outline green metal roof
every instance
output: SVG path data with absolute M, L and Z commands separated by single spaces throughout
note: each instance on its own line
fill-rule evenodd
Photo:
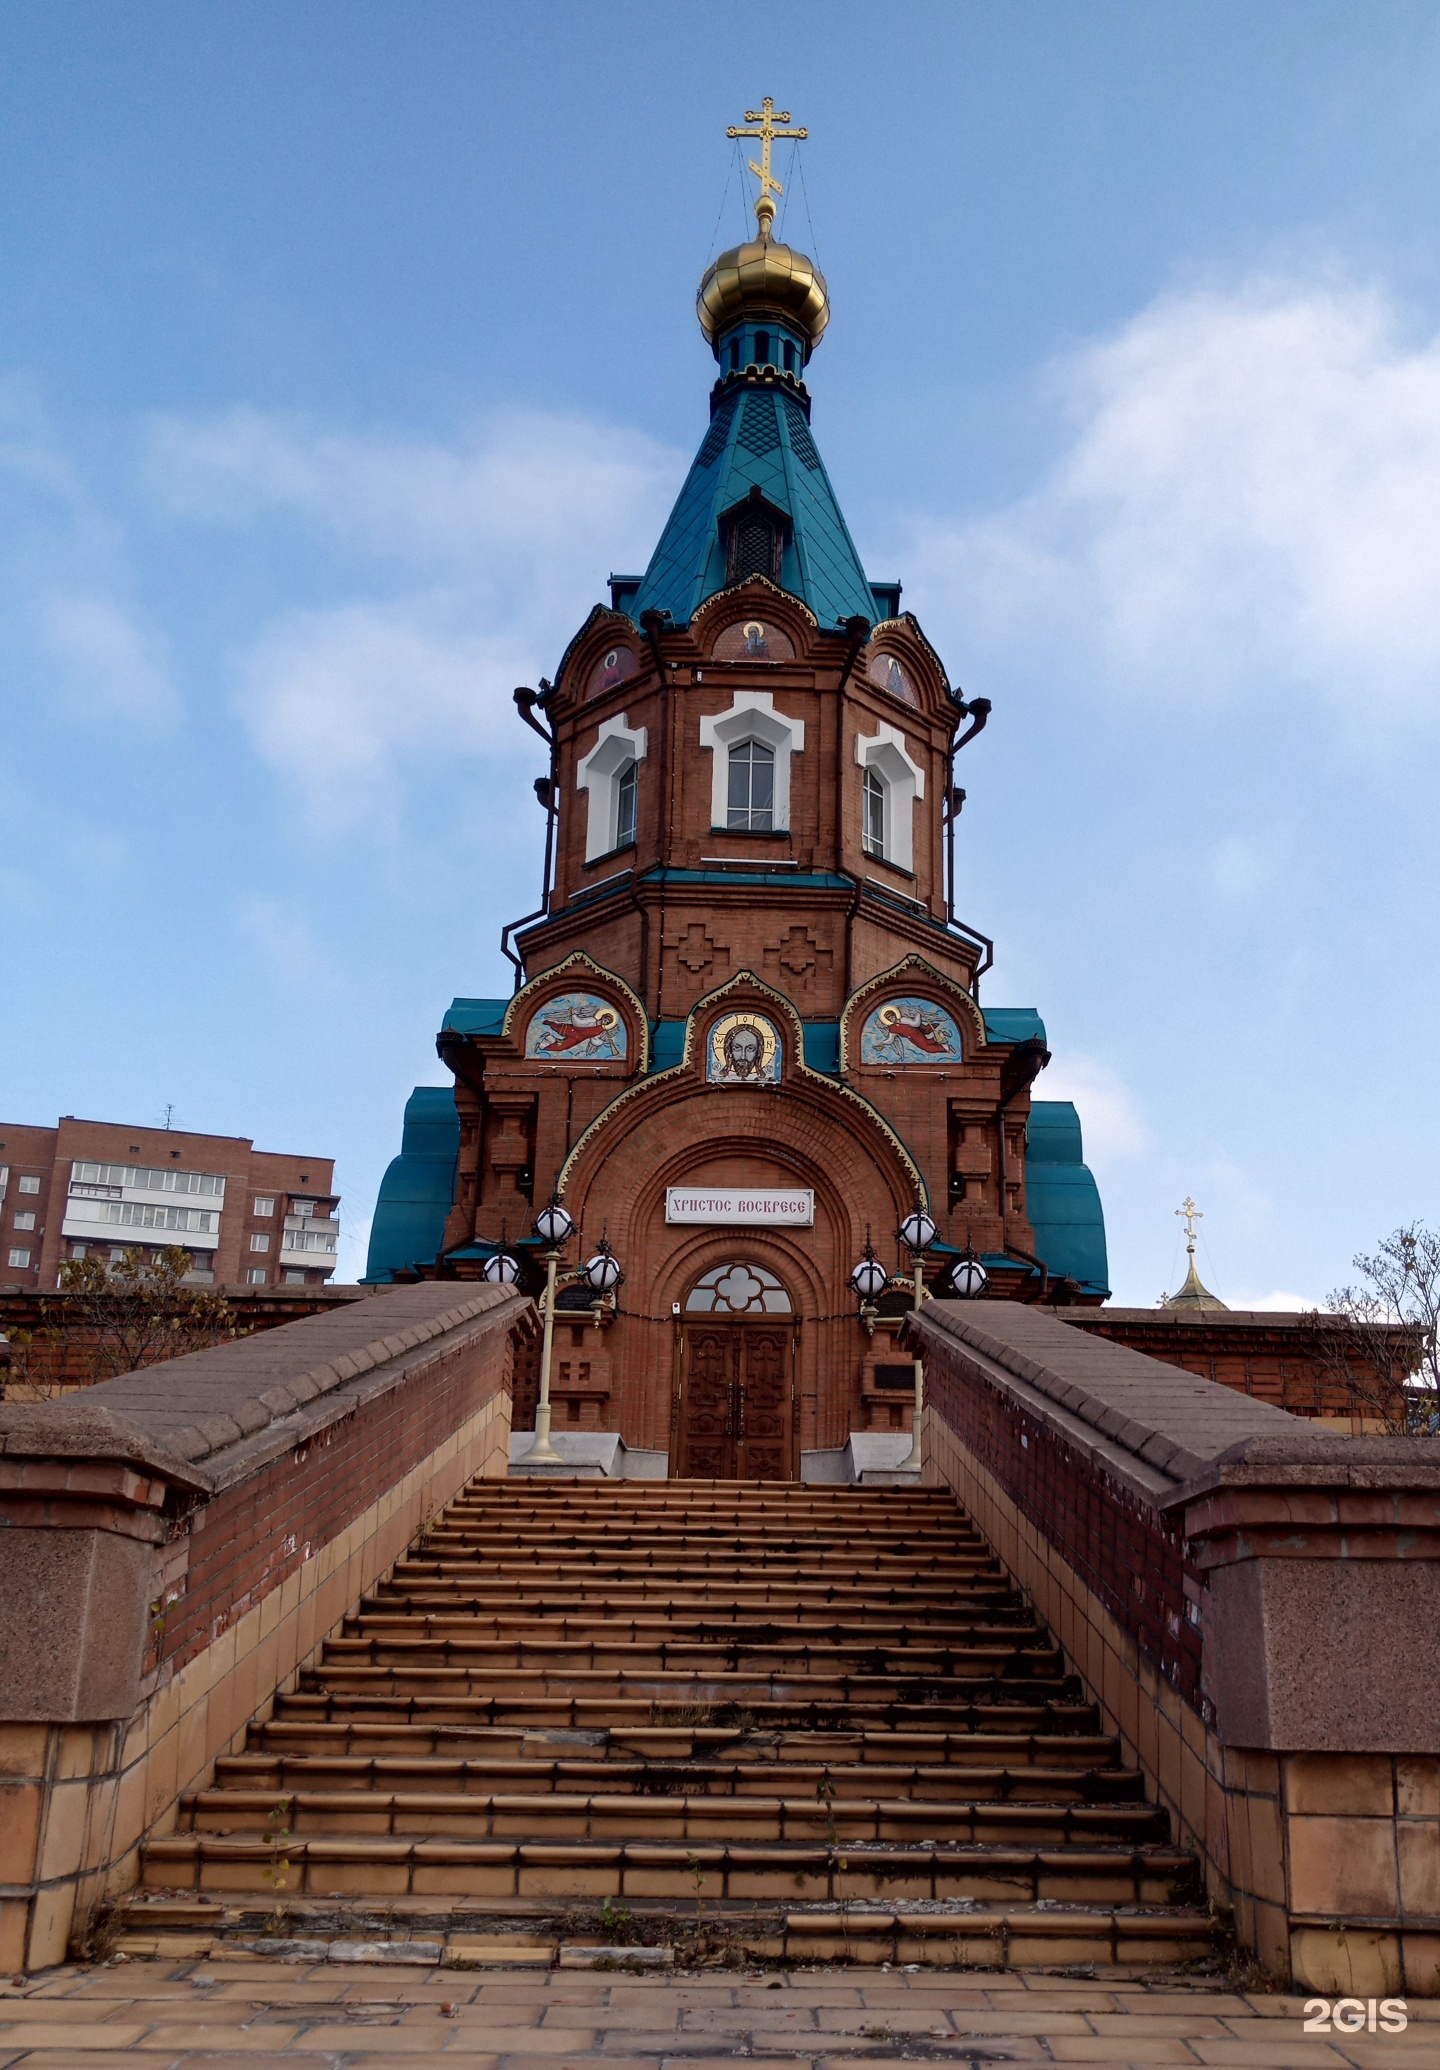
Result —
M 474 999 L 459 997 L 453 1001 L 444 1018 L 441 1032 L 496 1036 L 501 1033 L 505 1014 L 510 1004 L 510 999 Z
M 460 1125 L 453 1087 L 416 1087 L 405 1106 L 401 1153 L 391 1162 L 383 1178 L 372 1225 L 364 1284 L 386 1283 L 412 1265 L 432 1263 L 439 1254 L 452 1201 L 460 1138 Z
M 1032 1103 L 1027 1134 L 1026 1184 L 1028 1211 L 1035 1233 L 1035 1249 L 1053 1276 L 1070 1276 L 1087 1292 L 1110 1294 L 1103 1208 L 1094 1177 L 1084 1163 L 1081 1124 L 1073 1103 L 1062 1101 Z
M 1047 1039 L 1044 1024 L 1036 1008 L 984 1008 L 983 1013 L 987 1039 L 992 1042 L 1011 1044 L 1036 1038 L 1043 1042 Z
M 705 599 L 726 586 L 726 558 L 718 524 L 721 516 L 758 489 L 767 501 L 788 515 L 792 529 L 783 557 L 780 587 L 803 600 L 826 630 L 852 615 L 874 620 L 878 607 L 812 435 L 804 407 L 795 396 L 766 387 L 744 386 L 721 399 L 657 546 L 631 610 L 636 619 L 649 608 L 669 612 L 675 624 L 686 625 Z

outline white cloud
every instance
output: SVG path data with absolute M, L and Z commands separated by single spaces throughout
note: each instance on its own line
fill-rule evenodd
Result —
M 1145 1155 L 1152 1146 L 1151 1132 L 1124 1081 L 1109 1066 L 1084 1056 L 1068 1053 L 1048 1066 L 1035 1086 L 1033 1097 L 1042 1100 L 1068 1100 L 1074 1103 L 1080 1116 L 1085 1162 L 1099 1168 Z
M 455 446 L 331 434 L 291 420 L 242 409 L 200 424 L 162 419 L 154 428 L 151 471 L 157 491 L 178 515 L 242 525 L 286 511 L 357 558 L 390 565 L 400 582 L 390 595 L 373 568 L 347 578 L 349 593 L 330 604 L 284 614 L 259 629 L 239 665 L 239 709 L 261 755 L 301 786 L 315 811 L 329 822 L 397 808 L 413 766 L 482 752 L 526 753 L 533 744 L 515 720 L 509 692 L 555 667 L 566 643 L 601 590 L 604 552 L 643 566 L 681 471 L 680 457 L 646 439 L 581 420 L 515 415 L 497 418 Z
M 101 713 L 150 726 L 175 720 L 180 707 L 157 642 L 112 598 L 99 594 L 55 592 L 39 600 L 34 613 L 35 640 L 46 662 L 48 680 L 62 691 L 70 705 L 90 714 Z
M 1244 684 L 1312 686 L 1338 705 L 1440 708 L 1440 340 L 1407 338 L 1399 313 L 1383 293 L 1328 280 L 1270 279 L 1164 296 L 1111 337 L 1078 350 L 1052 376 L 1071 429 L 1066 449 L 1037 491 L 996 516 L 922 533 L 916 588 L 931 591 L 947 614 L 1001 642 L 1064 639 L 1068 667 L 1147 696 L 1217 696 Z

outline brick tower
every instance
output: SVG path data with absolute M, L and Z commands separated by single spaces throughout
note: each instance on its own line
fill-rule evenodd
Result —
M 455 1090 L 417 1089 L 379 1199 L 367 1278 L 478 1274 L 502 1242 L 536 1274 L 535 1211 L 559 1188 L 589 1250 L 604 1231 L 627 1272 L 615 1315 L 588 1316 L 589 1290 L 568 1288 L 553 1377 L 557 1429 L 618 1429 L 630 1444 L 669 1451 L 672 1472 L 793 1478 L 801 1448 L 843 1445 L 848 1430 L 908 1428 L 911 1366 L 893 1342 L 899 1285 L 862 1318 L 848 1276 L 869 1239 L 899 1275 L 896 1226 L 921 1201 L 940 1227 L 926 1270 L 936 1280 L 970 1246 L 986 1260 L 990 1297 L 1097 1302 L 1107 1293 L 1103 1219 L 1069 1103 L 1031 1101 L 1031 1084 L 1049 1056 L 1037 1013 L 979 1006 L 990 942 L 954 916 L 955 752 L 982 727 L 989 705 L 966 706 L 893 582 L 867 578 L 816 446 L 806 370 L 830 316 L 826 284 L 808 257 L 774 241 L 767 138 L 754 240 L 720 256 L 701 282 L 697 314 L 718 368 L 704 437 L 644 577 L 611 576 L 609 606 L 596 606 L 539 692 L 516 692 L 521 714 L 548 744 L 546 867 L 540 909 L 504 930 L 517 987 L 509 1000 L 456 999 L 437 1041 Z

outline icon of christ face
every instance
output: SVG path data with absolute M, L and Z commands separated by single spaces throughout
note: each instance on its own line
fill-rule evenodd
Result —
M 760 1076 L 763 1047 L 759 1031 L 754 1026 L 741 1023 L 727 1032 L 723 1045 L 728 1075 L 743 1080 Z

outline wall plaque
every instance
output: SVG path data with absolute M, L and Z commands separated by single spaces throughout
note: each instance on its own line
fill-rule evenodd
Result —
M 671 1224 L 712 1224 L 809 1227 L 814 1223 L 814 1189 L 749 1189 L 686 1187 L 669 1187 L 666 1199 L 666 1221 Z

